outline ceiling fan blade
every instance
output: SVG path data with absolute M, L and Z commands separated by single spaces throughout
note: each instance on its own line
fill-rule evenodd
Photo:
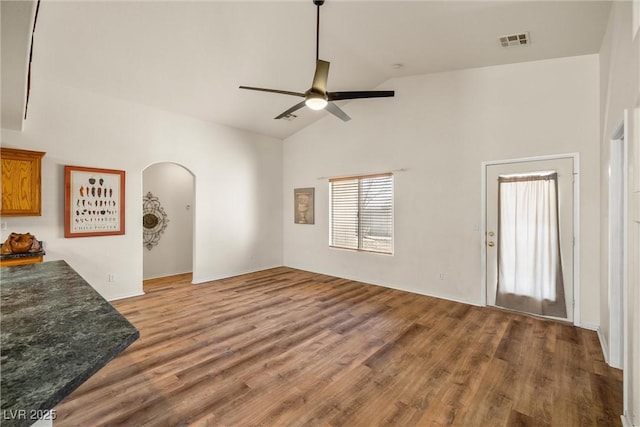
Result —
M 276 117 L 274 118 L 277 119 L 281 119 L 300 109 L 305 106 L 305 101 L 303 101 L 299 103 L 290 108 Z
M 341 109 L 334 103 L 333 102 L 329 102 L 325 108 L 325 110 L 326 110 L 335 116 L 346 122 L 347 121 L 351 120 L 351 118 Z
M 391 90 L 392 91 L 351 91 L 331 92 L 327 93 L 328 99 L 329 101 L 344 100 L 354 99 L 371 98 L 392 97 L 395 95 L 395 91 Z
M 329 70 L 330 63 L 326 61 L 318 59 L 316 63 L 316 68 L 314 77 L 312 85 L 312 91 L 318 93 L 324 94 L 326 92 L 326 88 Z
M 240 89 L 245 89 L 250 90 L 267 92 L 272 93 L 276 93 L 280 94 L 289 95 L 301 97 L 305 97 L 305 94 L 303 93 L 289 91 L 270 89 L 253 87 L 243 86 L 239 86 Z

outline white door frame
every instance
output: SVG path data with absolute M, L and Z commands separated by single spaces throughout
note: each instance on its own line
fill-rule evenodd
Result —
M 637 261 L 640 250 L 640 243 L 636 231 L 640 231 L 640 100 L 636 107 L 624 110 L 624 138 L 627 157 L 627 216 L 626 253 L 623 298 L 625 308 L 624 325 L 623 386 L 623 414 L 621 418 L 623 427 L 640 426 L 640 357 L 640 341 L 632 334 L 640 329 L 640 317 L 638 310 L 640 306 L 640 270 Z
M 608 267 L 609 339 L 605 359 L 609 365 L 621 369 L 623 368 L 624 338 L 624 316 L 625 310 L 623 297 L 626 280 L 627 262 L 627 243 L 628 199 L 627 195 L 628 187 L 627 179 L 628 173 L 628 153 L 624 132 L 624 121 L 614 133 L 610 143 L 610 165 L 609 194 Z M 622 240 L 618 242 L 614 241 L 613 229 L 616 225 L 620 231 L 616 237 Z M 613 193 L 612 182 L 621 184 L 617 192 Z
M 487 279 L 486 281 L 487 269 L 486 265 L 487 257 L 486 241 L 487 199 L 486 188 L 487 174 L 487 169 L 489 166 L 513 163 L 518 163 L 569 158 L 573 159 L 573 172 L 574 176 L 573 189 L 573 234 L 574 238 L 573 251 L 573 310 L 573 324 L 581 326 L 580 309 L 580 236 L 579 232 L 580 228 L 580 157 L 579 153 L 568 153 L 562 154 L 490 161 L 481 162 L 481 216 L 480 229 L 481 237 L 480 241 L 481 253 L 481 305 L 487 306 Z

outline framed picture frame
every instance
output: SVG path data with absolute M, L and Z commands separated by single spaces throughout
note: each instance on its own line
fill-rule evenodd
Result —
M 315 188 L 299 188 L 294 190 L 294 223 L 299 224 L 314 224 L 314 198 Z
M 118 235 L 125 235 L 125 171 L 64 165 L 65 185 L 65 205 L 64 238 Z

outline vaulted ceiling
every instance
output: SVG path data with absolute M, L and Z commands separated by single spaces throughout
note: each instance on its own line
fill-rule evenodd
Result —
M 61 84 L 280 138 L 289 136 L 328 113 L 301 109 L 293 121 L 272 119 L 300 99 L 282 95 L 238 90 L 239 85 L 257 86 L 302 92 L 310 87 L 315 65 L 316 8 L 311 0 L 275 1 L 248 1 L 109 1 L 41 2 L 34 39 L 33 70 L 38 76 Z M 328 0 L 321 9 L 320 58 L 331 62 L 328 86 L 330 91 L 351 90 L 393 89 L 393 78 L 403 76 L 595 53 L 599 51 L 610 9 L 610 2 L 588 1 L 363 1 Z M 504 49 L 499 46 L 498 36 L 528 31 L 531 42 L 530 46 Z M 358 100 L 350 102 L 394 102 L 390 100 Z M 340 106 L 348 113 L 348 102 L 339 102 Z

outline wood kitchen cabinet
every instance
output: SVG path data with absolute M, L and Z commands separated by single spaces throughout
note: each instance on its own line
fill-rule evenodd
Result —
M 1 176 L 1 203 L 0 216 L 41 216 L 41 159 L 47 153 L 43 152 L 6 148 L 0 148 L 1 165 L 2 169 Z
M 34 256 L 14 258 L 0 259 L 0 267 L 14 266 L 19 265 L 24 265 L 43 262 L 43 255 L 38 255 Z

